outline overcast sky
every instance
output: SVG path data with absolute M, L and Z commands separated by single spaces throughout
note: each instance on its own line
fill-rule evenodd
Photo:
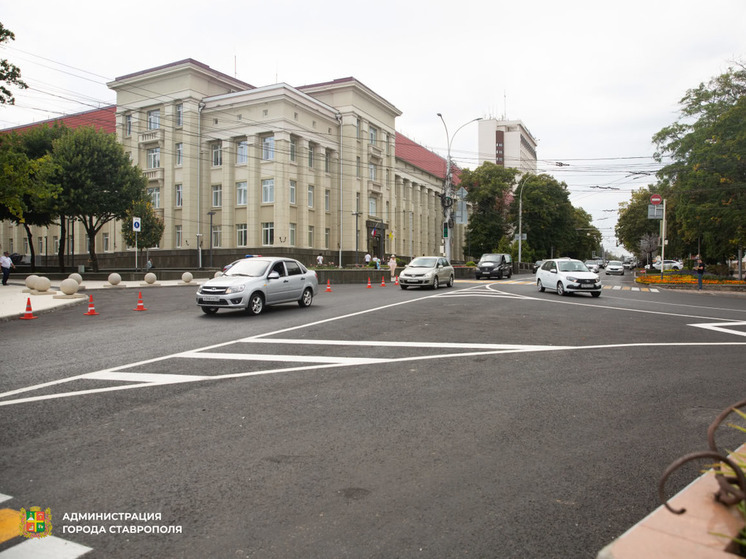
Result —
M 16 92 L 16 107 L 0 106 L 0 129 L 115 103 L 115 96 L 104 83 L 126 74 L 190 57 L 257 87 L 283 81 L 295 87 L 352 75 L 403 111 L 396 130 L 445 157 L 447 150 L 446 132 L 436 113 L 442 113 L 451 132 L 475 117 L 521 119 L 538 141 L 539 170 L 567 183 L 572 203 L 590 212 L 608 248 L 614 248 L 614 227 L 619 203 L 629 199 L 631 191 L 654 181 L 647 175 L 660 167 L 653 160 L 652 135 L 678 118 L 678 102 L 686 92 L 746 58 L 746 0 L 631 0 L 612 2 L 581 0 L 479 0 L 380 0 L 362 3 L 355 0 L 169 1 L 132 1 L 116 4 L 87 0 L 73 2 L 4 0 L 0 21 L 17 36 L 0 54 L 18 66 L 31 89 Z M 452 140 L 452 155 L 462 167 L 477 167 L 477 123 L 464 127 Z

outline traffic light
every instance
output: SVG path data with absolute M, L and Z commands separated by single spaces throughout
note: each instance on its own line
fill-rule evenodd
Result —
M 443 237 L 446 238 L 448 237 L 448 225 L 449 224 L 445 223 L 443 225 Z

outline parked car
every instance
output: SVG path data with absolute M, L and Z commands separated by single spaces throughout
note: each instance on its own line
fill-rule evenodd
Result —
M 413 259 L 404 269 L 400 274 L 398 278 L 400 287 L 405 290 L 411 286 L 425 287 L 426 286 L 436 289 L 442 284 L 448 287 L 453 287 L 455 275 L 453 268 L 446 258 L 437 256 L 421 256 Z
M 594 297 L 600 297 L 602 288 L 599 276 L 589 270 L 582 261 L 571 259 L 552 259 L 547 261 L 536 271 L 536 284 L 539 291 L 544 293 L 545 289 L 555 290 L 559 295 L 564 295 L 579 292 L 588 292 Z
M 600 268 L 596 260 L 588 260 L 584 262 L 586 266 L 589 270 L 590 271 L 594 273 L 598 273 Z
M 678 271 L 683 269 L 683 264 L 681 261 L 673 260 L 668 260 L 668 259 L 664 261 L 664 270 L 676 270 Z M 653 263 L 653 268 L 660 271 L 661 269 L 661 265 L 660 261 L 658 261 Z
M 482 255 L 476 267 L 475 273 L 476 279 L 481 279 L 482 277 L 502 279 L 505 275 L 508 279 L 512 276 L 512 259 L 510 254 L 500 253 L 488 253 Z
M 532 266 L 532 273 L 536 274 L 537 269 L 541 267 L 545 261 L 543 260 L 537 260 Z
M 624 267 L 621 261 L 609 261 L 606 267 L 605 271 L 606 275 L 615 274 L 624 275 Z
M 315 271 L 309 270 L 298 261 L 290 258 L 272 257 L 253 257 L 234 262 L 221 276 L 209 280 L 200 286 L 196 294 L 197 305 L 207 314 L 215 314 L 219 309 L 244 310 L 253 315 L 259 315 L 266 306 L 296 301 L 301 308 L 310 306 L 318 290 L 318 278 Z

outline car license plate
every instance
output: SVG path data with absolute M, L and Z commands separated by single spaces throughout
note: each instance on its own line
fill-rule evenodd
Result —
M 219 297 L 215 296 L 203 296 L 202 299 L 205 302 L 217 302 L 221 299 Z
M 595 286 L 588 284 L 581 284 L 580 287 L 583 288 L 592 288 Z

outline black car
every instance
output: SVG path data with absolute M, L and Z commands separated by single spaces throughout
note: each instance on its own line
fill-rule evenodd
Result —
M 545 261 L 543 260 L 537 260 L 532 266 L 532 273 L 534 273 L 535 274 L 538 269 L 543 265 Z
M 512 260 L 511 255 L 502 253 L 488 254 L 483 254 L 477 264 L 475 272 L 476 279 L 481 279 L 481 277 L 502 279 L 504 277 L 510 278 L 512 275 Z

